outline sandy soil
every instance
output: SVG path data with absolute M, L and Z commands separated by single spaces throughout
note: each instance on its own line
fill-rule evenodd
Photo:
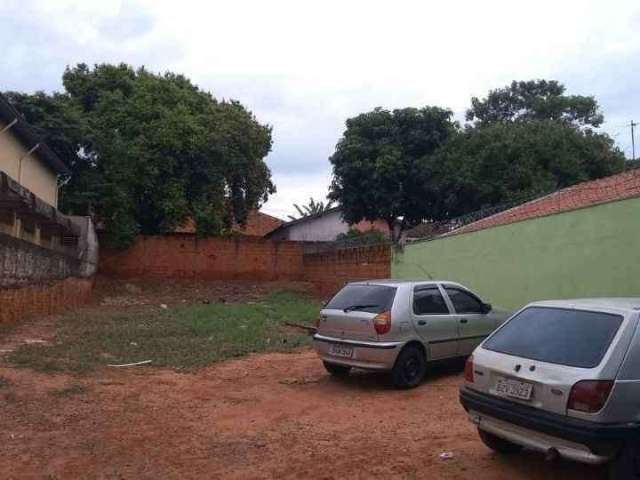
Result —
M 462 379 L 458 369 L 438 368 L 421 387 L 410 391 L 395 391 L 384 376 L 360 373 L 342 382 L 329 377 L 312 351 L 308 350 L 291 354 L 265 354 L 215 365 L 191 375 L 144 367 L 123 370 L 106 369 L 85 377 L 37 374 L 27 370 L 16 370 L 0 363 L 0 479 L 155 479 L 224 478 L 235 479 L 304 478 L 337 479 L 383 478 L 496 480 L 527 479 L 589 480 L 604 478 L 603 471 L 566 462 L 546 463 L 540 455 L 530 453 L 504 459 L 484 448 L 457 401 L 457 388 Z M 445 461 L 439 458 L 442 452 L 452 452 L 453 458 Z

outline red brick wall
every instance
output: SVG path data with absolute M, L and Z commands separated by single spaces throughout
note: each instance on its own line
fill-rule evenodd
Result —
M 233 239 L 217 238 L 195 239 L 192 235 L 140 236 L 133 247 L 125 251 L 101 251 L 99 273 L 125 278 L 191 278 L 215 280 L 243 280 L 260 281 L 283 280 L 304 280 L 314 283 L 323 295 L 333 294 L 348 281 L 378 278 L 389 278 L 391 274 L 391 252 L 389 246 L 367 246 L 317 253 L 303 253 L 303 242 L 276 241 L 247 237 Z
M 304 265 L 305 279 L 316 284 L 322 295 L 328 296 L 334 294 L 346 283 L 350 281 L 370 279 L 391 278 L 391 246 L 378 246 L 367 246 L 343 249 L 319 253 L 309 253 L 304 256 Z
M 285 241 L 272 241 L 258 238 L 244 237 L 228 239 L 224 238 L 214 238 L 198 239 L 191 235 L 172 234 L 163 236 L 140 236 L 133 246 L 125 251 L 101 250 L 99 270 L 100 273 L 122 277 L 191 278 L 219 280 L 303 280 L 303 251 L 300 243 Z
M 93 279 L 73 278 L 68 278 L 63 280 L 59 280 L 41 284 L 37 284 L 16 288 L 10 288 L 0 289 L 0 323 L 20 320 L 33 315 L 48 315 L 85 304 L 89 301 L 93 285 Z

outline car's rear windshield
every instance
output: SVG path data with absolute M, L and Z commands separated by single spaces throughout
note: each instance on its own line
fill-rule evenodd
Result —
M 578 310 L 543 307 L 529 307 L 517 314 L 483 344 L 485 349 L 545 362 L 583 368 L 593 368 L 600 363 L 623 320 L 621 315 Z
M 394 287 L 379 285 L 366 285 L 354 284 L 352 285 L 347 285 L 334 296 L 325 307 L 327 309 L 334 309 L 370 312 L 371 313 L 381 313 L 390 310 L 396 293 L 396 288 Z

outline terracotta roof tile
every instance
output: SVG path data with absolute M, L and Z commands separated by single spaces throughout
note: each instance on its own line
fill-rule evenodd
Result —
M 448 235 L 471 232 L 530 219 L 578 209 L 624 199 L 640 196 L 640 169 L 636 169 L 603 178 L 578 184 L 555 192 L 545 196 L 482 219 L 464 226 L 449 233 Z

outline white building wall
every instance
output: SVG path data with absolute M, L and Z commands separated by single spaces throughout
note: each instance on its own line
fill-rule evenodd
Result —
M 307 241 L 334 241 L 339 234 L 346 233 L 349 229 L 347 223 L 342 220 L 340 211 L 333 211 L 322 216 L 289 226 L 282 231 L 275 234 L 272 238 L 282 240 Z

